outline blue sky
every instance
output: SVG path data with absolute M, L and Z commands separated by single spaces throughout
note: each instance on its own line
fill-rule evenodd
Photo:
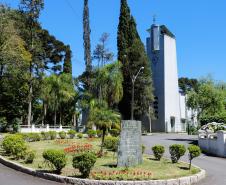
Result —
M 226 1 L 224 0 L 139 0 L 128 0 L 131 11 L 136 20 L 139 33 L 144 43 L 148 34 L 146 30 L 152 23 L 153 15 L 157 14 L 157 24 L 164 24 L 176 35 L 178 60 L 179 76 L 198 78 L 211 74 L 217 80 L 226 82 Z M 74 76 L 81 74 L 84 69 L 82 30 L 82 22 L 83 0 L 45 0 L 45 8 L 41 14 L 40 21 L 45 29 L 47 29 L 58 39 L 71 46 L 73 53 L 73 72 Z M 117 55 L 117 28 L 120 4 L 120 0 L 89 0 L 91 24 L 91 44 L 93 50 L 102 33 L 106 32 L 110 33 L 110 38 L 108 46 Z M 15 8 L 18 6 L 19 0 L 0 0 Z

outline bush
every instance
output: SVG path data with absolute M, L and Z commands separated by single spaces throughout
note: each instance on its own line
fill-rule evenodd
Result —
M 7 154 L 12 155 L 18 159 L 23 159 L 25 156 L 27 148 L 26 144 L 22 136 L 20 135 L 14 134 L 16 135 L 9 135 L 4 138 L 2 143 L 2 147 Z
M 190 164 L 189 165 L 189 169 L 191 169 L 191 161 L 195 158 L 199 156 L 200 156 L 201 152 L 201 150 L 199 146 L 194 145 L 190 145 L 188 148 L 189 154 L 189 158 Z
M 11 123 L 12 127 L 14 133 L 18 132 L 20 128 L 21 120 L 18 118 L 14 118 Z
M 35 151 L 31 150 L 32 151 L 28 151 L 26 154 L 25 163 L 29 164 L 33 163 L 33 161 L 35 157 Z
M 57 136 L 57 135 L 56 131 L 49 131 L 49 136 L 51 140 L 55 140 Z
M 66 137 L 66 132 L 62 131 L 60 133 L 59 131 L 59 136 L 61 139 L 65 139 Z
M 102 137 L 102 131 L 100 130 L 96 130 L 97 134 L 97 135 L 99 138 Z
M 5 132 L 7 127 L 7 121 L 6 117 L 0 117 L 0 132 Z
M 31 142 L 36 142 L 41 140 L 41 138 L 40 134 L 36 133 L 27 133 L 29 134 L 25 135 L 26 141 Z
M 108 149 L 108 150 L 117 151 L 118 146 L 119 138 L 110 136 L 107 136 L 104 141 L 104 147 Z
M 120 130 L 116 129 L 111 129 L 110 131 L 109 129 L 109 134 L 110 132 L 111 136 L 116 137 L 118 137 L 120 133 Z
M 144 154 L 146 148 L 145 145 L 142 145 L 142 154 Z
M 156 145 L 152 147 L 152 150 L 154 155 L 156 159 L 160 161 L 162 157 L 165 152 L 165 150 L 164 146 L 160 145 Z
M 42 139 L 45 140 L 49 140 L 50 139 L 50 135 L 49 132 L 41 132 Z
M 97 133 L 96 132 L 95 130 L 88 130 L 87 133 L 88 137 L 91 138 L 95 137 Z
M 63 152 L 65 151 L 59 150 L 50 149 L 43 152 L 43 158 L 47 161 L 52 165 L 53 165 L 56 170 L 56 171 L 59 175 L 61 171 L 66 165 L 67 160 L 66 158 L 66 154 Z
M 169 151 L 171 155 L 172 164 L 173 163 L 177 163 L 179 161 L 180 157 L 181 157 L 185 154 L 186 150 L 185 146 L 180 144 L 174 144 L 169 147 Z
M 76 131 L 74 130 L 69 130 L 67 134 L 68 134 L 71 139 L 73 139 L 75 137 Z
M 77 169 L 79 169 L 79 170 L 82 175 L 82 177 L 86 178 L 89 177 L 90 172 L 95 163 L 97 158 L 95 154 L 91 152 L 84 152 L 86 153 L 82 153 L 74 155 L 73 160 L 73 167 Z
M 83 134 L 82 133 L 78 133 L 77 136 L 79 139 L 83 138 Z

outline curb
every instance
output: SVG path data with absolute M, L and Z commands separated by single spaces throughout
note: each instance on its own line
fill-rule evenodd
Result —
M 96 180 L 82 179 L 63 176 L 53 174 L 43 173 L 35 170 L 31 168 L 25 167 L 17 163 L 16 163 L 4 158 L 4 157 L 0 156 L 0 163 L 1 163 L 6 166 L 16 170 L 36 177 L 61 183 L 65 183 L 75 185 L 190 185 L 195 184 L 205 178 L 206 174 L 205 170 L 202 169 L 198 167 L 201 171 L 197 174 L 191 176 L 178 178 L 179 179 L 159 180 L 139 181 L 126 181 Z

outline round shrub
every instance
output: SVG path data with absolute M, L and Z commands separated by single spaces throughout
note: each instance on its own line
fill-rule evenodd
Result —
M 191 161 L 195 158 L 199 156 L 200 156 L 201 152 L 201 150 L 199 146 L 194 145 L 190 145 L 188 148 L 189 154 L 189 158 L 190 164 L 189 165 L 189 169 L 191 169 Z
M 109 134 L 110 132 L 111 136 L 116 137 L 118 137 L 120 133 L 120 130 L 116 129 L 111 129 L 110 131 L 109 129 Z
M 96 135 L 97 134 L 95 130 L 89 130 L 88 129 L 87 134 L 89 138 L 94 138 Z
M 86 178 L 89 177 L 90 172 L 93 167 L 95 163 L 97 158 L 95 154 L 92 152 L 84 152 L 86 153 L 82 153 L 74 155 L 73 160 L 73 167 L 77 169 L 79 169 L 79 170 L 82 175 L 82 177 Z
M 162 157 L 165 152 L 165 150 L 164 146 L 160 145 L 156 145 L 152 147 L 152 150 L 154 155 L 156 159 L 160 161 Z
M 96 130 L 97 135 L 99 138 L 102 137 L 102 131 L 100 130 Z
M 26 141 L 31 142 L 36 142 L 41 140 L 41 138 L 40 134 L 36 133 L 28 133 L 27 136 Z
M 32 151 L 28 151 L 26 154 L 25 163 L 29 164 L 33 163 L 35 156 L 35 151 L 31 150 Z
M 20 135 L 14 134 L 16 135 L 9 135 L 4 138 L 2 143 L 2 147 L 7 154 L 12 155 L 18 159 L 23 159 L 25 156 L 27 148 L 26 143 L 21 135 Z
M 55 131 L 49 131 L 49 136 L 51 140 L 55 140 L 57 136 L 57 132 Z
M 83 134 L 82 133 L 78 133 L 77 136 L 79 139 L 83 138 Z
M 60 133 L 59 131 L 59 136 L 61 139 L 65 139 L 66 137 L 66 132 L 62 131 Z
M 60 174 L 62 169 L 66 166 L 67 159 L 66 158 L 66 154 L 61 150 L 50 149 L 43 152 L 43 158 L 47 161 L 52 165 L 53 165 L 56 170 L 57 173 Z
M 117 151 L 119 140 L 119 138 L 117 137 L 107 136 L 104 141 L 104 147 L 109 150 L 116 151 Z
M 169 151 L 171 155 L 172 164 L 173 163 L 177 163 L 179 161 L 180 157 L 181 157 L 185 154 L 186 150 L 185 146 L 181 144 L 174 144 L 169 147 Z
M 49 140 L 50 139 L 50 135 L 49 132 L 41 132 L 42 139 L 45 140 Z
M 67 134 L 69 135 L 70 139 L 73 139 L 75 137 L 76 131 L 74 130 L 69 130 Z

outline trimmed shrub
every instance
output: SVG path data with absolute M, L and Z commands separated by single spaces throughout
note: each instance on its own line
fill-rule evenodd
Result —
M 96 155 L 92 152 L 84 152 L 86 153 L 82 153 L 74 155 L 73 159 L 73 163 L 72 164 L 74 168 L 79 169 L 79 170 L 82 175 L 82 177 L 86 178 L 89 177 L 90 172 L 94 165 L 97 159 Z
M 19 159 L 23 159 L 25 156 L 27 148 L 26 144 L 22 136 L 17 134 L 13 135 L 9 135 L 4 138 L 2 143 L 2 147 L 7 154 L 12 155 L 16 158 Z
M 74 130 L 69 130 L 67 134 L 69 135 L 70 139 L 73 139 L 75 137 L 76 131 Z
M 116 137 L 118 137 L 120 133 L 120 130 L 116 129 L 111 129 L 110 131 L 109 129 L 109 134 L 110 132 L 111 136 Z
M 160 145 L 156 145 L 152 147 L 152 150 L 155 158 L 160 161 L 162 157 L 165 152 L 165 150 L 164 146 Z
M 36 133 L 29 133 L 28 132 L 26 141 L 31 142 L 36 142 L 41 140 L 41 138 L 40 134 Z
M 185 146 L 181 144 L 174 144 L 169 147 L 169 151 L 171 155 L 172 164 L 173 163 L 177 163 L 179 161 L 180 157 L 181 157 L 185 154 L 186 150 Z
M 12 127 L 14 133 L 18 132 L 20 128 L 21 120 L 18 118 L 14 118 L 11 123 Z
M 41 132 L 42 139 L 45 140 L 49 140 L 50 139 L 50 135 L 49 132 Z
M 189 169 L 191 169 L 191 163 L 193 159 L 199 156 L 200 156 L 201 152 L 201 150 L 199 146 L 194 145 L 190 145 L 188 148 L 189 154 L 189 158 L 190 164 L 189 165 Z
M 49 131 L 49 136 L 51 140 L 55 140 L 57 136 L 57 132 L 55 131 Z
M 94 138 L 96 135 L 97 134 L 95 130 L 89 130 L 88 129 L 87 134 L 89 138 Z
M 78 133 L 77 136 L 79 139 L 83 138 L 83 134 L 82 133 Z
M 48 162 L 55 168 L 57 173 L 60 174 L 62 169 L 66 166 L 67 159 L 66 158 L 66 154 L 63 152 L 65 151 L 59 150 L 50 149 L 43 152 L 43 158 Z
M 109 150 L 116 151 L 117 151 L 119 140 L 119 138 L 117 137 L 107 136 L 104 141 L 104 147 Z
M 34 160 L 36 154 L 35 151 L 31 150 L 26 153 L 25 163 L 30 164 L 32 164 Z
M 62 131 L 60 133 L 59 131 L 59 136 L 61 139 L 65 139 L 66 137 L 66 132 Z
M 142 154 L 144 154 L 146 148 L 145 145 L 142 145 Z

